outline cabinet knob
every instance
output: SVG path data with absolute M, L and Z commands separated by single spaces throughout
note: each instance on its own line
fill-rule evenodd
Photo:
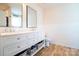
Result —
M 20 40 L 20 38 L 17 38 L 17 40 Z
M 17 48 L 20 48 L 20 46 L 17 46 Z

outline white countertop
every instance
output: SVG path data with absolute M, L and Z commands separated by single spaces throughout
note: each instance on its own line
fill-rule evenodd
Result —
M 12 35 L 19 34 L 24 34 L 33 32 L 35 31 L 27 31 L 25 32 L 8 32 L 0 33 L 0 36 Z

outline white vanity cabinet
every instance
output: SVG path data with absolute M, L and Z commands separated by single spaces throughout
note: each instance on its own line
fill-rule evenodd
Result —
M 2 36 L 0 36 L 0 55 L 5 56 L 11 56 L 15 55 L 20 52 L 26 49 L 31 47 L 33 45 L 41 41 L 42 39 L 43 41 L 42 35 L 40 36 L 38 32 L 32 32 L 30 33 L 22 34 L 10 35 L 6 36 L 8 35 Z

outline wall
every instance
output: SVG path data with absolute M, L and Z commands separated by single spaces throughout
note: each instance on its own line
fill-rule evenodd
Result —
M 52 7 L 50 8 L 45 9 L 44 12 L 44 28 L 45 32 L 48 37 L 49 40 L 53 42 L 52 43 L 61 45 L 74 48 L 79 48 L 79 4 L 55 4 L 57 5 L 52 5 Z

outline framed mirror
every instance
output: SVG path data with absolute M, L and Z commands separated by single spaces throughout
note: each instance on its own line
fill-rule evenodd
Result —
M 22 4 L 18 3 L 0 3 L 0 27 L 22 27 Z
M 28 6 L 26 6 L 26 17 L 27 21 L 26 21 L 27 23 L 27 27 L 30 28 L 36 28 L 37 26 L 37 11 L 32 8 Z
M 9 23 L 8 19 L 9 21 L 10 11 L 10 6 L 9 5 L 5 3 L 4 5 L 4 3 L 0 3 L 0 27 L 8 27 L 9 25 L 8 21 Z
M 10 20 L 11 27 L 22 27 L 22 5 L 18 3 L 19 4 L 10 4 L 11 10 L 11 22 Z

